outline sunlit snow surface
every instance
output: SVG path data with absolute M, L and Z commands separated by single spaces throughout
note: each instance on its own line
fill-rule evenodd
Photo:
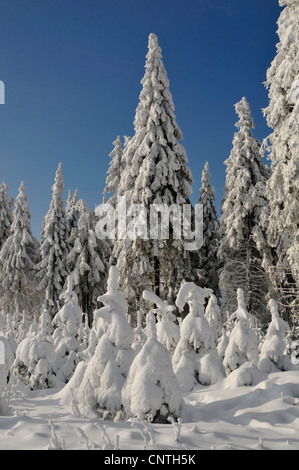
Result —
M 46 450 L 54 447 L 68 450 L 77 449 L 114 449 L 117 441 L 119 450 L 175 450 L 206 450 L 210 449 L 221 450 L 258 450 L 299 450 L 299 371 L 265 374 L 248 364 L 244 364 L 241 368 L 233 372 L 222 381 L 213 386 L 206 387 L 198 385 L 189 393 L 184 394 L 185 407 L 179 441 L 175 439 L 175 427 L 171 424 L 145 424 L 141 421 L 110 422 L 99 419 L 94 412 L 85 411 L 85 417 L 75 417 L 75 406 L 71 409 L 72 393 L 68 385 L 59 391 L 55 390 L 35 391 L 26 396 L 10 399 L 10 415 L 0 417 L 0 449 L 21 450 Z M 251 383 L 251 385 L 239 385 L 242 383 Z

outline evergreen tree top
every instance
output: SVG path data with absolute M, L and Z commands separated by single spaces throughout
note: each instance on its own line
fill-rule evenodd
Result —
M 211 181 L 208 162 L 206 162 L 204 168 L 202 172 L 201 181 L 201 187 L 199 191 L 199 198 L 198 202 L 200 203 L 204 203 L 203 199 L 207 197 L 207 196 L 212 200 L 216 199 L 215 198 L 215 188 L 211 185 Z
M 251 117 L 251 112 L 249 104 L 246 99 L 246 97 L 243 97 L 239 102 L 235 104 L 235 110 L 239 117 L 239 121 L 234 125 L 240 129 L 246 129 L 250 130 L 255 128 L 254 122 L 252 116 Z
M 113 143 L 113 149 L 110 153 L 109 156 L 111 159 L 108 172 L 107 171 L 108 175 L 106 179 L 106 185 L 103 192 L 103 198 L 104 202 L 107 202 L 107 195 L 110 194 L 109 201 L 110 204 L 116 204 L 116 192 L 120 181 L 121 175 L 125 168 L 125 162 L 123 156 L 123 148 L 121 138 L 119 134 Z M 125 141 L 125 145 L 127 145 L 130 139 L 126 138 Z
M 9 187 L 7 183 L 3 181 L 0 186 L 0 193 L 2 194 L 3 192 L 7 192 L 9 189 Z
M 18 194 L 16 198 L 15 208 L 13 212 L 13 220 L 11 228 L 12 232 L 14 232 L 19 229 L 25 228 L 31 232 L 30 225 L 31 214 L 29 208 L 28 199 L 26 193 L 26 189 L 23 180 L 20 185 Z
M 145 66 L 145 74 L 141 82 L 143 88 L 139 96 L 140 100 L 139 104 L 137 108 L 134 122 L 135 132 L 141 130 L 147 123 L 150 127 L 151 123 L 158 124 L 166 120 L 165 113 L 171 118 L 171 122 L 173 126 L 172 130 L 178 140 L 182 140 L 183 136 L 176 122 L 174 112 L 175 108 L 171 94 L 169 90 L 169 82 L 166 71 L 162 59 L 162 52 L 158 42 L 157 36 L 152 32 L 149 37 L 147 58 Z M 148 112 L 144 112 L 147 108 Z
M 63 194 L 64 188 L 64 180 L 62 172 L 62 163 L 59 163 L 58 168 L 56 172 L 54 183 L 52 187 L 53 195 L 54 196 L 59 196 Z
M 238 185 L 243 186 L 244 189 L 248 188 L 248 184 L 255 184 L 268 178 L 269 174 L 268 168 L 266 166 L 262 161 L 261 154 L 261 144 L 259 140 L 253 136 L 251 131 L 254 127 L 254 123 L 251 114 L 250 107 L 245 97 L 234 106 L 239 119 L 235 126 L 239 128 L 239 131 L 234 135 L 232 151 L 228 159 L 224 162 L 227 167 L 226 171 L 228 175 L 226 181 L 226 186 L 237 187 Z M 239 175 L 239 179 L 235 180 L 237 172 Z M 244 168 L 246 167 L 250 170 L 249 172 Z
M 11 220 L 11 216 L 13 203 L 13 199 L 9 196 L 8 191 L 9 191 L 9 187 L 6 182 L 2 182 L 0 186 L 0 212 L 4 210 L 6 211 L 6 216 L 7 216 L 9 220 Z M 0 217 L 0 220 L 2 220 L 2 217 Z
M 125 147 L 124 157 L 126 164 L 118 189 L 118 194 L 128 196 L 130 203 L 161 203 L 170 204 L 174 202 L 179 203 L 185 203 L 192 191 L 193 180 L 191 172 L 187 165 L 188 159 L 182 145 L 178 142 L 182 137 L 182 133 L 176 122 L 173 99 L 169 89 L 169 83 L 162 59 L 161 49 L 158 44 L 157 36 L 152 33 L 149 38 L 147 57 L 144 76 L 141 82 L 143 86 L 139 98 L 139 103 L 137 107 L 134 122 L 135 134 Z M 127 191 L 131 191 L 130 196 Z
M 285 118 L 290 116 L 294 107 L 294 94 L 298 93 L 299 67 L 299 24 L 298 20 L 299 10 L 299 0 L 280 0 L 280 6 L 285 7 L 281 13 L 277 23 L 279 28 L 277 32 L 279 39 L 277 46 L 277 54 L 271 64 L 267 72 L 267 79 L 265 83 L 266 87 L 269 88 L 269 96 L 270 100 L 267 108 L 263 110 L 269 127 L 278 129 L 282 124 Z
M 245 239 L 248 239 L 254 226 L 259 226 L 261 213 L 265 207 L 266 202 L 265 189 L 266 182 L 269 176 L 269 170 L 263 162 L 261 156 L 261 143 L 253 135 L 251 131 L 254 125 L 251 115 L 250 108 L 246 98 L 244 98 L 234 106 L 239 119 L 236 125 L 240 130 L 234 134 L 233 145 L 229 158 L 224 162 L 226 166 L 226 178 L 222 203 L 220 225 L 221 223 L 221 231 L 225 236 L 220 245 L 220 254 L 227 243 L 231 248 L 240 249 Z

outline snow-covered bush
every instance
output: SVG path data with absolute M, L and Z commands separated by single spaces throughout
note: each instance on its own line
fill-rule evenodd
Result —
M 140 419 L 146 419 L 153 422 L 162 422 L 167 423 L 170 415 L 175 418 L 180 417 L 183 405 L 182 392 L 179 383 L 173 371 L 170 355 L 163 345 L 157 340 L 154 315 L 151 311 L 147 316 L 147 329 L 148 339 L 140 351 L 136 356 L 130 368 L 127 379 L 122 390 L 122 401 L 127 417 L 132 417 Z
M 50 318 L 46 311 L 40 317 L 40 323 L 33 323 L 30 327 L 28 335 L 18 346 L 16 352 L 16 357 L 11 368 L 12 378 L 14 382 L 22 382 L 31 389 L 39 389 L 55 387 L 57 383 L 53 371 L 53 367 L 55 359 L 55 350 L 49 324 Z
M 213 294 L 211 294 L 207 305 L 205 311 L 205 318 L 207 319 L 210 326 L 215 329 L 218 338 L 219 336 L 220 338 L 222 331 L 222 327 L 221 310 L 218 304 L 216 296 Z
M 229 342 L 229 336 L 225 328 L 222 328 L 222 333 L 218 341 L 217 348 L 218 353 L 221 359 L 223 360 L 225 355 L 225 352 Z
M 69 275 L 66 290 L 60 297 L 64 299 L 65 304 L 57 313 L 53 319 L 52 324 L 59 328 L 59 333 L 54 341 L 55 351 L 56 356 L 53 370 L 59 382 L 63 384 L 67 383 L 71 377 L 79 361 L 78 353 L 80 345 L 79 336 L 82 323 L 82 311 L 78 304 L 77 294 L 72 289 L 71 281 Z
M 176 304 L 179 309 L 183 309 L 187 302 L 190 310 L 182 322 L 180 330 L 180 340 L 175 350 L 173 357 L 173 364 L 175 373 L 184 392 L 191 391 L 194 385 L 198 382 L 203 385 L 215 384 L 219 380 L 225 377 L 225 372 L 216 348 L 217 338 L 216 331 L 209 324 L 204 315 L 204 307 L 207 297 L 212 294 L 211 290 L 197 286 L 192 282 L 186 282 L 181 287 L 176 300 Z
M 227 373 L 229 373 L 239 367 L 246 362 L 251 362 L 257 366 L 259 354 L 257 336 L 251 326 L 253 320 L 251 314 L 246 310 L 243 291 L 240 287 L 237 292 L 238 309 L 231 315 L 235 317 L 235 325 L 229 336 L 229 342 L 225 352 L 223 363 Z
M 81 404 L 99 410 L 105 417 L 110 416 L 114 417 L 122 409 L 121 398 L 121 390 L 135 354 L 131 346 L 134 340 L 134 332 L 127 320 L 125 313 L 126 307 L 124 298 L 118 289 L 119 277 L 118 269 L 114 265 L 109 269 L 108 286 L 108 291 L 97 299 L 105 305 L 96 312 L 96 328 L 101 322 L 101 336 L 94 353 L 86 368 L 83 379 L 78 392 L 78 399 Z
M 175 323 L 176 319 L 175 315 L 172 313 L 175 309 L 175 306 L 168 305 L 167 301 L 163 301 L 156 295 L 152 292 L 148 291 L 143 291 L 143 298 L 147 300 L 156 304 L 156 308 L 151 311 L 156 314 L 157 322 L 156 326 L 157 332 L 157 338 L 170 354 L 173 354 L 175 348 L 179 340 L 180 336 L 180 331 L 179 326 Z
M 142 326 L 142 312 L 140 309 L 137 314 L 137 325 L 135 329 L 134 327 L 134 341 L 132 345 L 132 347 L 134 350 L 136 354 L 140 351 L 142 347 L 145 343 L 147 339 L 147 336 L 145 331 L 143 327 Z
M 272 298 L 269 302 L 269 306 L 272 316 L 272 320 L 268 327 L 267 331 L 261 350 L 260 359 L 258 365 L 259 369 L 266 373 L 274 372 L 278 370 L 293 370 L 293 365 L 289 357 L 285 354 L 286 350 L 286 333 L 288 332 L 289 328 L 288 324 L 280 317 L 278 310 L 277 303 Z

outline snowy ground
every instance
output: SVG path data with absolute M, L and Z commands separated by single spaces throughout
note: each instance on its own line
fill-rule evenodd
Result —
M 101 420 L 95 415 L 89 414 L 80 418 L 72 414 L 70 407 L 70 392 L 66 387 L 60 391 L 54 390 L 36 391 L 27 396 L 12 399 L 10 403 L 11 411 L 9 416 L 0 417 L 0 450 L 43 450 L 60 445 L 67 450 L 94 449 L 107 449 L 111 440 L 110 450 L 114 448 L 115 436 L 119 436 L 118 446 L 120 450 L 205 450 L 211 449 L 222 450 L 230 449 L 243 450 L 299 450 L 299 370 L 294 372 L 280 372 L 267 375 L 260 373 L 253 367 L 246 367 L 240 372 L 230 374 L 225 380 L 215 386 L 207 387 L 198 386 L 190 393 L 184 395 L 185 407 L 179 442 L 175 441 L 175 429 L 174 425 L 151 424 L 144 426 L 143 422 L 115 422 Z M 252 385 L 235 387 L 235 383 L 240 380 L 240 373 L 245 381 L 251 376 Z M 50 422 L 55 431 L 56 441 L 52 436 Z

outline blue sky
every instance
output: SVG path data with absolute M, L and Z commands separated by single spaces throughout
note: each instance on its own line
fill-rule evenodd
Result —
M 206 160 L 209 162 L 212 182 L 216 190 L 216 204 L 219 209 L 225 177 L 224 161 L 230 154 L 237 117 L 233 105 L 245 95 L 249 102 L 256 125 L 255 136 L 261 140 L 271 132 L 262 113 L 268 102 L 268 94 L 263 84 L 267 70 L 276 53 L 277 33 L 277 20 L 281 10 L 277 0 L 103 0 L 0 0 L 0 79 L 5 83 L 6 103 L 0 106 L 0 180 L 8 183 L 12 197 L 16 197 L 20 183 L 24 180 L 32 214 L 32 230 L 39 237 L 41 224 L 50 204 L 52 186 L 58 164 L 62 161 L 66 192 L 78 188 L 79 196 L 85 200 L 90 208 L 100 203 L 113 142 L 117 135 L 133 135 L 133 121 L 139 98 L 147 50 L 148 36 L 152 32 L 158 35 L 176 109 L 177 121 L 184 135 L 182 143 L 186 150 L 194 180 L 192 201 L 197 202 L 201 173 Z

